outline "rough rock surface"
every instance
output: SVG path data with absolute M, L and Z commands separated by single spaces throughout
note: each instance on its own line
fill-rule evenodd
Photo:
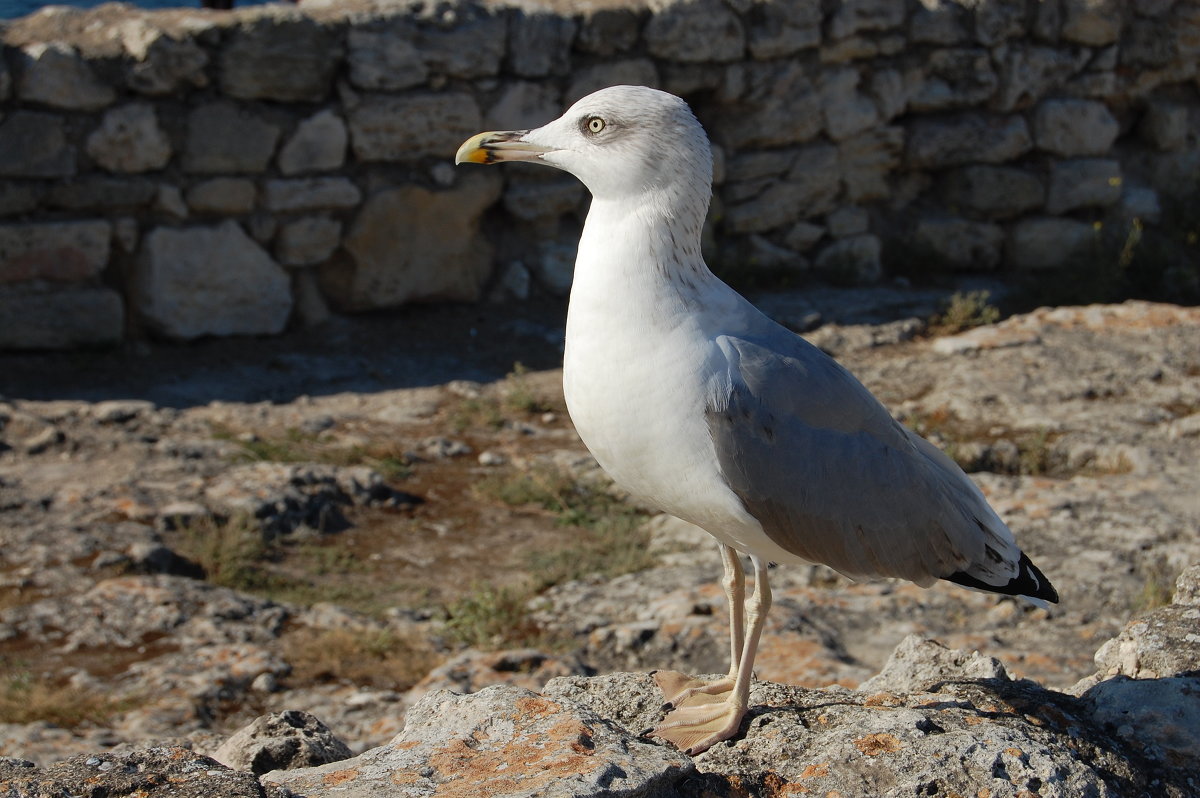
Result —
M 311 713 L 358 754 L 395 738 L 416 703 L 501 683 L 536 693 L 558 675 L 592 703 L 552 690 L 545 697 L 578 721 L 586 709 L 634 734 L 653 721 L 659 698 L 586 675 L 671 667 L 701 674 L 725 670 L 727 646 L 719 561 L 704 532 L 661 518 L 648 521 L 637 571 L 613 577 L 592 571 L 522 594 L 523 580 L 544 578 L 548 556 L 578 561 L 591 533 L 537 502 L 506 503 L 488 491 L 511 480 L 559 472 L 575 487 L 598 478 L 562 411 L 557 371 L 536 371 L 560 358 L 561 319 L 484 306 L 341 322 L 287 341 L 208 341 L 79 359 L 58 355 L 4 355 L 0 424 L 0 651 L 16 696 L 64 695 L 86 718 L 8 704 L 0 724 L 0 753 L 49 765 L 76 754 L 137 750 L 169 741 L 208 755 L 257 715 L 295 710 Z M 1193 308 L 1148 303 L 1043 309 L 952 336 L 921 335 L 946 292 L 881 287 L 760 298 L 760 304 L 842 359 L 899 416 L 962 461 L 1064 598 L 1049 611 L 947 585 L 851 584 L 822 568 L 777 568 L 771 577 L 776 599 L 760 650 L 752 737 L 706 754 L 675 794 L 780 793 L 782 784 L 815 784 L 847 794 L 888 794 L 887 784 L 945 783 L 961 794 L 1015 795 L 1041 779 L 1041 795 L 1093 784 L 1097 795 L 1171 794 L 1177 774 L 1194 771 L 1195 596 L 1200 510 L 1193 485 L 1200 449 L 1200 317 Z M 250 571 L 231 574 L 194 539 L 199 529 L 225 547 L 251 545 Z M 513 367 L 515 339 L 533 372 L 496 381 Z M 249 514 L 252 540 L 222 539 Z M 1084 746 L 1071 755 L 1060 744 L 1077 726 Z M 804 748 L 771 752 L 792 734 Z M 492 614 L 502 629 L 467 625 Z M 853 231 L 855 219 L 837 217 L 830 224 Z
M 228 738 L 213 754 L 213 758 L 232 769 L 246 771 L 259 775 L 273 771 L 317 766 L 350 758 L 353 752 L 318 719 L 308 713 L 293 710 L 261 716 Z

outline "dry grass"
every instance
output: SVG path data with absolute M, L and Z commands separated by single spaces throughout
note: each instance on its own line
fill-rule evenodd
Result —
M 84 723 L 103 724 L 114 714 L 128 708 L 129 702 L 115 700 L 110 697 L 81 688 L 63 684 L 59 681 L 36 676 L 26 670 L 3 668 L 0 672 L 0 722 L 16 723 L 46 722 L 69 729 Z
M 372 628 L 316 630 L 301 626 L 288 632 L 282 638 L 283 656 L 293 667 L 289 680 L 301 683 L 326 682 L 344 682 L 396 690 L 407 690 L 438 664 L 439 658 L 426 643 L 409 638 L 387 629 Z

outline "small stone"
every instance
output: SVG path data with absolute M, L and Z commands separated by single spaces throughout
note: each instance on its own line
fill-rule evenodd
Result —
M 543 242 L 539 247 L 538 254 L 533 263 L 533 273 L 541 285 L 556 296 L 565 296 L 569 294 L 573 278 L 577 248 L 574 243 Z
M 511 298 L 523 301 L 529 298 L 532 281 L 532 277 L 527 267 L 521 261 L 513 261 L 503 266 L 496 286 L 501 293 L 501 300 Z
M 493 451 L 489 450 L 481 453 L 478 458 L 479 464 L 486 467 L 494 467 L 506 464 L 509 460 L 504 455 Z
M 98 163 L 111 172 L 137 173 L 162 169 L 170 159 L 172 152 L 168 138 L 158 124 L 153 107 L 145 103 L 133 103 L 107 111 L 100 125 L 87 139 L 87 152 Z
M 268 211 L 281 212 L 348 208 L 357 206 L 362 200 L 362 193 L 352 181 L 344 177 L 319 177 L 299 179 L 279 179 L 266 181 L 264 204 Z
M 190 210 L 184 200 L 182 191 L 177 186 L 169 184 L 161 184 L 158 188 L 155 199 L 154 206 L 155 210 L 176 219 L 187 219 Z
M 213 753 L 213 758 L 234 769 L 249 771 L 257 775 L 299 768 L 308 768 L 348 759 L 353 755 L 350 749 L 313 715 L 299 710 L 290 710 L 262 716 L 234 734 Z
M 341 117 L 331 110 L 324 110 L 301 122 L 292 136 L 280 150 L 277 161 L 281 173 L 286 176 L 337 169 L 344 165 L 348 138 L 347 128 Z
M 807 251 L 825 235 L 826 230 L 821 226 L 801 221 L 792 226 L 785 236 L 784 243 L 788 248 L 801 252 Z
M 254 210 L 257 194 L 255 183 L 250 179 L 221 177 L 202 182 L 190 188 L 186 194 L 187 204 L 194 212 L 227 215 L 236 215 L 248 213 Z

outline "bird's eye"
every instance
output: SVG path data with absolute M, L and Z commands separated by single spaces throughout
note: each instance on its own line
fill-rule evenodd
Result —
M 588 131 L 593 134 L 597 134 L 601 132 L 605 129 L 606 123 L 602 118 L 593 116 L 586 121 L 586 127 Z

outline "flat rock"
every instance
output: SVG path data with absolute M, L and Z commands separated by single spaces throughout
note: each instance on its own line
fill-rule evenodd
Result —
M 184 170 L 194 173 L 258 173 L 264 171 L 274 154 L 281 131 L 277 126 L 261 118 L 254 113 L 226 101 L 218 101 L 192 109 L 188 116 L 188 130 L 183 157 Z
M 907 162 L 915 168 L 942 168 L 973 163 L 999 163 L 1015 159 L 1031 149 L 1033 143 L 1025 119 L 1020 116 L 1001 116 L 985 115 L 971 112 L 944 119 L 918 119 L 910 124 L 908 131 Z
M 326 109 L 302 121 L 280 150 L 277 161 L 281 173 L 287 176 L 306 173 L 332 170 L 341 167 L 345 160 L 348 137 L 346 126 L 341 117 L 333 111 Z
M 110 85 L 101 81 L 89 65 L 74 48 L 59 42 L 31 44 L 21 50 L 21 67 L 17 81 L 17 94 L 23 101 L 40 103 L 61 109 L 95 111 L 112 103 L 116 98 L 116 93 Z
M 374 749 L 352 759 L 315 768 L 271 773 L 263 782 L 284 787 L 311 798 L 342 796 L 352 798 L 381 795 L 414 796 L 481 795 L 516 798 L 550 794 L 570 798 L 610 794 L 635 796 L 665 794 L 668 789 L 695 771 L 689 758 L 675 751 L 634 737 L 592 710 L 510 686 L 495 686 L 466 697 L 442 691 L 430 694 L 408 712 L 405 730 L 386 746 Z
M 136 309 L 162 335 L 177 339 L 193 339 L 204 335 L 277 334 L 286 325 L 292 308 L 290 281 L 282 268 L 231 219 L 214 227 L 157 228 L 145 235 L 137 278 Z

